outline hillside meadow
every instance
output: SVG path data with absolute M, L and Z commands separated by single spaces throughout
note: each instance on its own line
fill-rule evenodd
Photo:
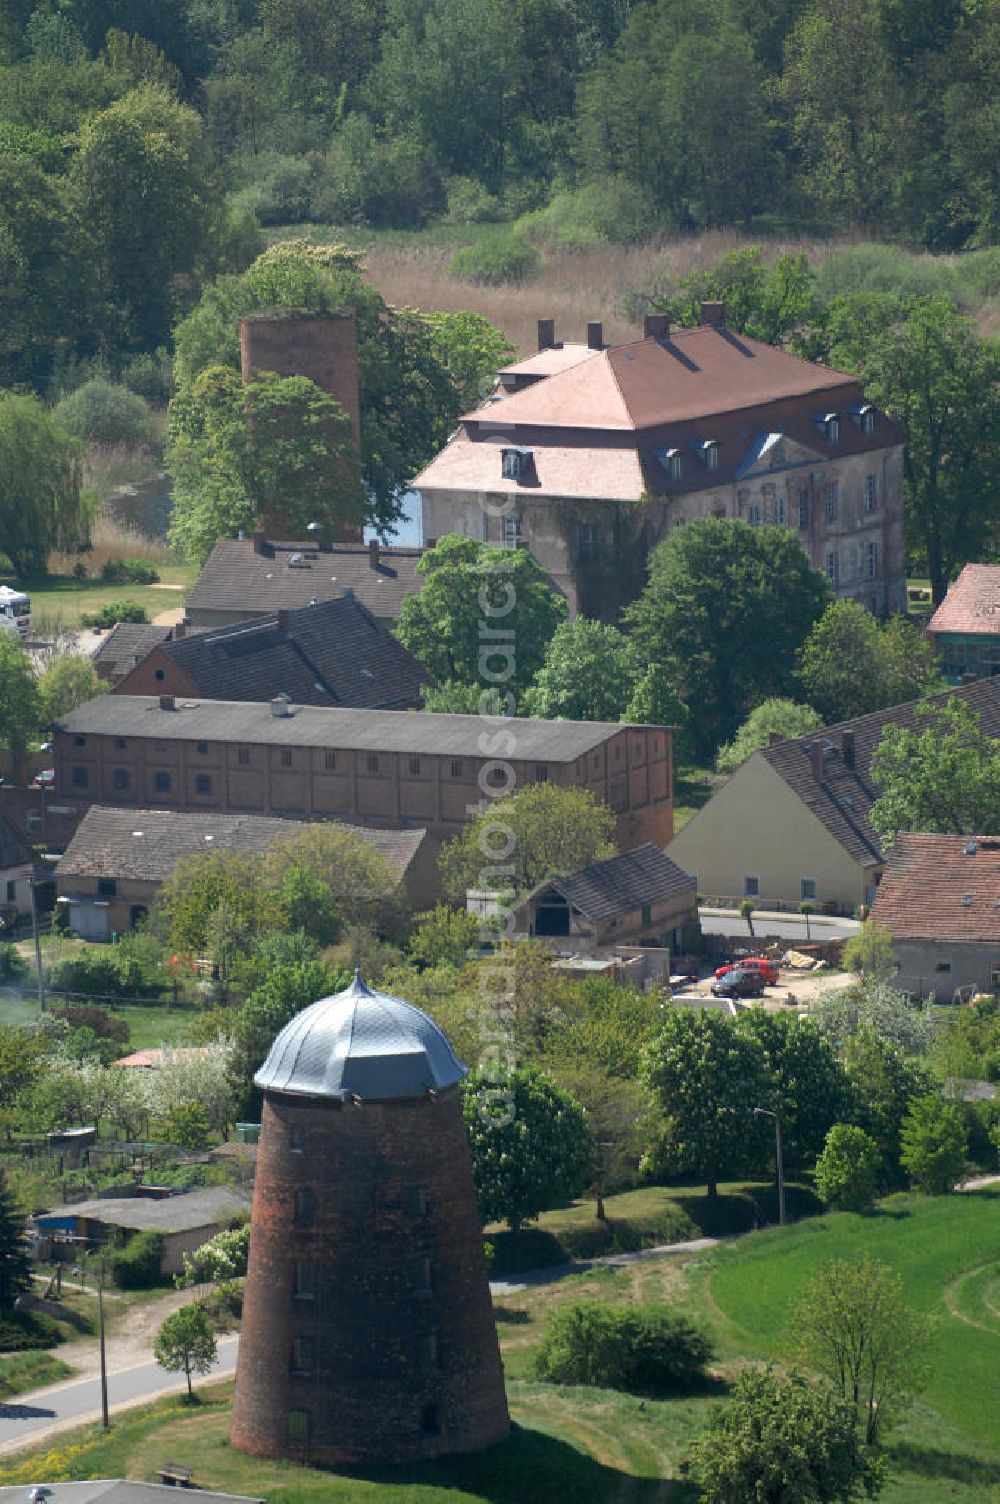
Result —
M 507 1291 L 495 1302 L 514 1428 L 510 1441 L 481 1454 L 401 1469 L 345 1473 L 245 1458 L 226 1442 L 231 1383 L 206 1384 L 195 1412 L 174 1399 L 122 1416 L 105 1439 L 95 1427 L 75 1432 L 0 1464 L 0 1483 L 124 1475 L 149 1479 L 168 1457 L 193 1466 L 197 1485 L 266 1497 L 274 1504 L 307 1504 L 370 1499 L 378 1504 L 515 1504 L 555 1492 L 572 1495 L 577 1504 L 672 1504 L 697 1498 L 683 1471 L 684 1454 L 712 1405 L 725 1402 L 726 1387 L 749 1361 L 782 1361 L 788 1315 L 804 1280 L 826 1259 L 871 1253 L 899 1271 L 910 1303 L 936 1317 L 931 1383 L 887 1436 L 886 1456 L 893 1477 L 881 1496 L 885 1504 L 996 1504 L 1000 1499 L 1000 1434 L 995 1401 L 1000 1338 L 1000 1193 L 989 1190 L 937 1200 L 914 1196 L 891 1198 L 870 1216 L 830 1215 L 749 1234 L 700 1255 L 660 1255 L 621 1267 L 595 1266 L 560 1281 Z M 665 1301 L 707 1327 L 718 1354 L 705 1392 L 664 1401 L 642 1400 L 608 1390 L 559 1388 L 532 1379 L 532 1356 L 551 1310 L 580 1297 L 618 1304 L 636 1299 Z

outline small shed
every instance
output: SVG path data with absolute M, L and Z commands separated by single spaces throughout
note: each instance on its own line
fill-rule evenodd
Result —
M 568 941 L 576 952 L 631 942 L 649 943 L 676 951 L 684 950 L 684 927 L 698 921 L 695 878 L 685 872 L 654 843 L 645 843 L 628 853 L 591 864 L 571 874 L 553 878 L 522 899 L 514 910 L 516 931 L 536 937 Z
M 150 1230 L 162 1232 L 164 1239 L 160 1273 L 170 1275 L 181 1271 L 184 1254 L 195 1250 L 249 1209 L 249 1201 L 227 1187 L 216 1186 L 159 1198 L 145 1195 L 94 1199 L 55 1207 L 38 1215 L 37 1222 L 40 1234 L 94 1244 L 120 1243 L 136 1232 Z

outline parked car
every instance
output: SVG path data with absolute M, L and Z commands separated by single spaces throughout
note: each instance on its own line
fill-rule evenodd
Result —
M 765 981 L 759 970 L 735 967 L 728 970 L 725 975 L 713 981 L 711 991 L 714 996 L 723 997 L 758 997 L 763 995 L 765 988 Z
M 720 979 L 734 969 L 752 970 L 760 972 L 766 985 L 771 986 L 777 985 L 779 973 L 778 963 L 769 957 L 762 956 L 742 959 L 720 967 L 715 972 L 716 979 Z
M 37 772 L 32 781 L 32 786 L 39 788 L 47 788 L 53 786 L 55 775 L 53 769 L 48 769 Z

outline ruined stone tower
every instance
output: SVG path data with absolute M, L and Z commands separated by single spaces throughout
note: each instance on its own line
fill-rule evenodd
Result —
M 351 987 L 304 1010 L 281 1031 L 255 1080 L 264 1093 L 231 1442 L 248 1453 L 343 1465 L 400 1462 L 486 1447 L 508 1435 L 509 1421 L 458 1084 L 466 1072 L 443 1034 L 422 1011 L 398 999 L 371 991 L 356 977 Z
M 307 377 L 336 400 L 351 418 L 356 451 L 360 453 L 360 406 L 356 319 L 352 312 L 317 314 L 261 314 L 243 318 L 240 322 L 241 371 L 244 384 L 261 371 L 269 371 L 281 376 L 301 375 Z M 362 528 L 347 524 L 336 541 L 348 543 L 362 542 Z M 274 536 L 283 536 L 279 519 L 264 519 L 265 528 Z

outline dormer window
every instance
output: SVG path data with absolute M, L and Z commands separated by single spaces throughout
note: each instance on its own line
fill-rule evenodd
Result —
M 875 435 L 876 425 L 876 409 L 872 404 L 866 403 L 851 409 L 851 416 L 861 433 L 869 437 Z
M 527 476 L 533 461 L 533 452 L 529 449 L 518 447 L 506 447 L 501 450 L 502 462 L 502 478 L 516 482 L 522 482 Z
M 657 451 L 660 461 L 671 480 L 678 481 L 682 479 L 683 472 L 682 465 L 682 452 L 675 447 Z
M 840 433 L 840 419 L 838 414 L 830 412 L 822 415 L 816 419 L 817 425 L 820 429 L 826 441 L 831 444 L 839 443 Z
M 695 444 L 696 452 L 708 470 L 717 470 L 719 466 L 719 445 L 716 439 L 708 439 Z

